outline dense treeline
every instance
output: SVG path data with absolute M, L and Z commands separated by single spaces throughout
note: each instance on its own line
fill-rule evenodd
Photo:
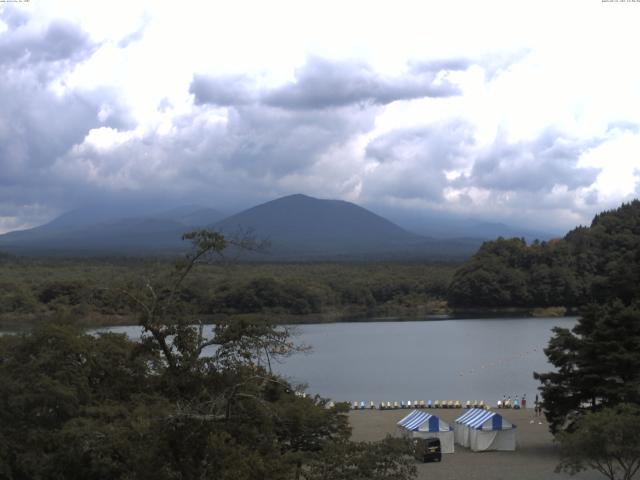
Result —
M 579 227 L 568 233 L 564 238 L 547 242 L 534 242 L 529 245 L 522 239 L 502 239 L 485 243 L 475 255 L 456 272 L 449 289 L 448 297 L 450 305 L 457 307 L 543 307 L 554 306 L 577 307 L 593 302 L 602 302 L 616 297 L 627 303 L 639 296 L 640 282 L 640 201 L 636 200 L 617 209 L 596 215 L 590 227 Z
M 207 264 L 190 276 L 179 293 L 192 313 L 204 316 L 247 314 L 262 314 L 279 315 L 287 321 L 330 320 L 363 316 L 412 315 L 436 311 L 444 308 L 446 292 L 456 266 L 415 264 L 257 264 Z M 119 293 L 133 282 L 159 275 L 173 268 L 170 261 L 154 262 L 132 259 L 37 259 L 6 256 L 0 259 L 0 325 L 13 326 L 47 317 L 65 315 L 87 325 L 133 323 L 131 308 Z
M 194 241 L 194 252 L 173 269 L 128 286 L 120 293 L 145 333 L 139 343 L 113 333 L 91 335 L 63 322 L 41 322 L 27 333 L 0 336 L 0 479 L 16 480 L 75 479 L 196 480 L 206 478 L 242 480 L 343 480 L 386 479 L 409 480 L 417 474 L 408 441 L 390 437 L 378 443 L 351 443 L 346 404 L 333 405 L 318 396 L 308 396 L 271 371 L 271 361 L 302 350 L 291 341 L 286 327 L 263 320 L 219 320 L 207 337 L 184 313 L 190 311 L 189 300 L 181 291 L 185 280 L 204 257 L 224 250 L 229 243 L 218 233 L 199 231 L 188 237 Z M 46 294 L 69 296 L 69 290 L 61 288 Z M 204 349 L 215 345 L 211 354 L 205 355 Z

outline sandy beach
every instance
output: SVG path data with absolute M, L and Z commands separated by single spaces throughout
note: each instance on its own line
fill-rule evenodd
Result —
M 502 409 L 497 411 L 508 420 L 517 426 L 517 448 L 515 452 L 475 452 L 455 444 L 455 454 L 444 455 L 441 463 L 417 463 L 419 479 L 442 480 L 481 480 L 495 479 L 514 480 L 566 479 L 571 478 L 583 480 L 600 479 L 605 478 L 596 472 L 587 472 L 572 477 L 567 474 L 553 472 L 560 458 L 544 417 L 535 418 L 533 409 L 524 409 L 518 410 Z M 398 436 L 396 424 L 399 420 L 408 414 L 408 410 L 377 410 L 351 410 L 349 417 L 353 430 L 352 437 L 353 441 L 373 441 L 382 439 L 388 434 Z M 450 423 L 464 413 L 464 409 L 433 409 L 427 411 Z

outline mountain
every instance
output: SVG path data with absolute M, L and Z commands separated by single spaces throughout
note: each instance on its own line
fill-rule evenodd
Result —
M 496 222 L 485 221 L 454 213 L 447 213 L 435 211 L 404 211 L 380 205 L 374 207 L 377 212 L 402 227 L 417 234 L 439 239 L 462 238 L 473 238 L 483 240 L 492 240 L 499 237 L 510 238 L 524 238 L 529 242 L 536 240 L 547 240 L 560 237 L 565 233 L 558 231 L 548 231 Z
M 194 205 L 190 205 L 148 215 L 149 217 L 158 219 L 171 220 L 190 227 L 204 227 L 210 225 L 223 219 L 226 215 L 217 210 L 211 208 Z
M 333 259 L 365 259 L 369 258 L 386 259 L 446 259 L 467 257 L 476 250 L 480 242 L 473 240 L 442 241 L 427 238 L 408 231 L 380 216 L 355 204 L 346 201 L 317 199 L 301 194 L 296 194 L 273 200 L 246 210 L 217 223 L 213 227 L 229 234 L 250 230 L 255 237 L 269 240 L 271 244 L 268 257 L 282 259 L 328 260 Z
M 466 223 L 466 228 L 459 233 L 459 236 L 471 236 L 487 240 L 491 240 L 499 237 L 510 238 L 523 238 L 529 242 L 536 240 L 549 240 L 561 235 L 558 233 L 546 232 L 507 225 L 503 223 L 489 222 L 480 222 L 468 219 Z
M 12 232 L 0 236 L 0 249 L 14 253 L 63 254 L 150 254 L 173 253 L 186 249 L 181 239 L 182 234 L 191 229 L 212 224 L 224 216 L 218 211 L 204 207 L 193 205 L 178 207 L 170 210 L 154 212 L 147 212 L 130 209 L 131 216 L 125 216 L 121 210 L 108 207 L 88 207 L 67 212 L 48 223 L 31 229 Z
M 338 200 L 322 200 L 298 194 L 276 199 L 241 212 L 217 223 L 214 227 L 229 233 L 247 228 L 251 229 L 257 237 L 269 239 L 274 248 L 302 250 L 310 252 L 330 252 L 334 253 L 351 252 L 355 249 L 368 250 L 420 241 L 420 237 L 403 229 L 382 217 L 352 203 Z
M 250 230 L 257 239 L 269 241 L 271 245 L 267 253 L 243 254 L 244 258 L 261 261 L 390 260 L 456 260 L 469 257 L 479 246 L 482 241 L 475 239 L 433 239 L 410 232 L 383 217 L 352 203 L 338 200 L 324 200 L 297 194 L 264 203 L 223 219 L 223 215 L 215 210 L 195 205 L 189 205 L 158 212 L 144 212 L 132 210 L 133 214 L 123 216 L 122 211 L 108 208 L 84 208 L 65 213 L 47 224 L 28 230 L 13 232 L 0 236 L 0 250 L 25 254 L 116 254 L 137 255 L 180 254 L 188 247 L 180 238 L 184 232 L 194 228 L 208 226 L 231 236 Z

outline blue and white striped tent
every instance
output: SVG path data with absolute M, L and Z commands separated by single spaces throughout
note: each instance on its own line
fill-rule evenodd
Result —
M 400 420 L 397 424 L 401 434 L 406 437 L 415 438 L 440 438 L 442 453 L 454 453 L 454 433 L 452 427 L 438 417 L 422 410 L 413 410 L 407 416 Z
M 471 409 L 455 420 L 454 434 L 455 442 L 474 451 L 497 450 L 515 450 L 516 446 L 516 429 L 514 425 L 506 420 L 498 413 L 482 409 Z

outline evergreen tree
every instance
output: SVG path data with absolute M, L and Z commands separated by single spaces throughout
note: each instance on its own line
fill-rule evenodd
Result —
M 626 306 L 619 300 L 604 306 L 593 305 L 587 308 L 573 329 L 556 328 L 545 353 L 556 371 L 545 373 L 534 373 L 534 377 L 542 383 L 540 388 L 543 399 L 543 405 L 551 430 L 555 433 L 565 426 L 571 428 L 571 421 L 587 411 L 596 411 L 602 408 L 623 403 L 640 403 L 640 309 L 636 306 Z
M 483 244 L 477 253 L 457 270 L 449 287 L 448 298 L 450 305 L 457 307 L 546 307 L 554 306 L 580 307 L 592 302 L 604 303 L 616 297 L 628 305 L 640 296 L 640 200 L 635 200 L 614 210 L 596 215 L 589 227 L 579 227 L 568 233 L 564 238 L 547 242 L 534 242 L 529 246 L 521 239 L 499 239 Z

